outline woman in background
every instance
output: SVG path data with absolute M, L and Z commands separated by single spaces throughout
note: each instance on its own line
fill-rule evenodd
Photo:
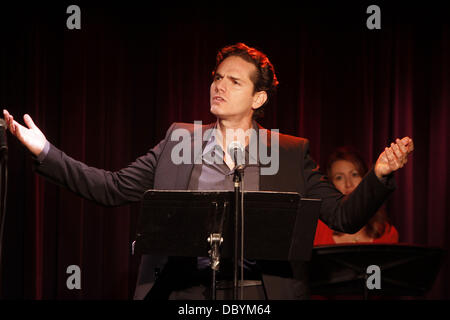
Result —
M 319 219 L 314 242 L 314 246 L 323 245 L 331 245 L 345 243 L 398 243 L 398 232 L 389 222 L 384 206 L 382 206 L 372 218 L 364 227 L 354 234 L 347 234 L 334 231 L 327 227 L 323 222 Z M 350 194 L 358 185 L 368 170 L 366 165 L 359 154 L 353 149 L 349 147 L 341 147 L 332 153 L 327 163 L 327 174 L 330 180 L 339 191 L 345 195 Z

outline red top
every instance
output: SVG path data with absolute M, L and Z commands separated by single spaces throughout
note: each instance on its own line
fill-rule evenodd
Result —
M 337 243 L 333 239 L 333 230 L 331 229 L 324 223 L 320 220 L 318 220 L 318 223 L 315 236 L 314 242 L 314 246 L 323 245 L 332 245 Z M 381 237 L 373 240 L 374 241 L 370 243 L 378 244 L 383 243 L 398 243 L 399 237 L 398 233 L 395 227 L 387 223 L 386 224 L 385 231 Z

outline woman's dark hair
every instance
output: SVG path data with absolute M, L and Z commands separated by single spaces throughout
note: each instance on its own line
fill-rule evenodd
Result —
M 328 177 L 332 181 L 331 171 L 333 163 L 340 160 L 346 160 L 353 163 L 360 176 L 363 177 L 367 174 L 368 170 L 367 166 L 365 162 L 359 153 L 352 147 L 348 146 L 344 146 L 338 148 L 330 155 L 328 159 L 326 168 Z M 384 234 L 386 225 L 389 221 L 384 205 L 383 205 L 370 220 L 365 227 L 365 233 L 370 237 L 375 239 L 379 238 Z M 335 231 L 336 232 L 333 233 L 337 235 L 341 233 Z
M 329 157 L 327 163 L 327 175 L 331 180 L 331 171 L 333 163 L 340 160 L 346 160 L 354 164 L 354 165 L 361 177 L 363 177 L 368 171 L 367 166 L 364 160 L 361 156 L 356 149 L 350 146 L 343 146 L 336 149 Z
M 222 61 L 231 56 L 237 56 L 254 65 L 255 65 L 257 72 L 250 77 L 254 85 L 254 93 L 264 91 L 267 93 L 268 98 L 264 104 L 254 112 L 253 117 L 256 118 L 263 117 L 264 113 L 264 108 L 270 99 L 276 91 L 276 88 L 279 83 L 276 76 L 274 67 L 271 63 L 266 55 L 257 49 L 249 47 L 242 42 L 222 48 L 217 54 L 216 59 L 216 64 L 213 73 L 213 77 L 218 67 Z

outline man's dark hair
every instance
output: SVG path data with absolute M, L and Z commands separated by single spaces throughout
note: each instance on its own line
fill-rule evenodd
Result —
M 249 47 L 242 42 L 222 48 L 217 54 L 216 59 L 216 65 L 212 75 L 214 76 L 218 67 L 222 61 L 231 56 L 237 56 L 254 65 L 257 70 L 255 74 L 250 77 L 254 85 L 254 93 L 264 91 L 267 93 L 268 98 L 264 104 L 254 112 L 253 117 L 256 118 L 263 117 L 264 113 L 264 108 L 277 89 L 276 88 L 279 83 L 276 76 L 274 67 L 271 63 L 266 55 L 257 49 Z

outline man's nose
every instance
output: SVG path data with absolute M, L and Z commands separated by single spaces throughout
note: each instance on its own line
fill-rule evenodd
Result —
M 223 80 L 224 79 L 219 79 L 221 80 L 216 80 L 215 83 L 216 92 L 224 92 L 226 90 L 226 86 Z

